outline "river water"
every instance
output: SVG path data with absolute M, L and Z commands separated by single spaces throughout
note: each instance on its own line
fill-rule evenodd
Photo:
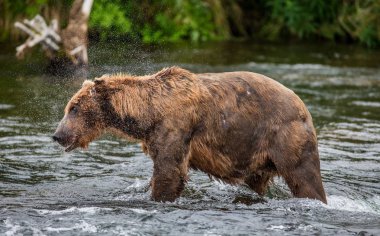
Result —
M 20 63 L 13 58 L 13 48 L 8 45 L 1 45 L 0 50 L 0 235 L 185 235 L 380 235 L 380 51 L 351 46 L 327 45 L 285 45 L 236 42 L 195 45 L 171 45 L 151 47 L 140 45 L 126 45 L 121 43 L 92 45 L 89 54 L 91 61 L 90 78 L 106 73 L 127 72 L 134 74 L 152 73 L 166 66 L 178 65 L 195 72 L 216 72 L 242 70 L 258 72 L 270 76 L 292 89 L 304 100 L 312 114 L 318 135 L 322 174 L 328 201 L 328 206 L 313 200 L 291 198 L 289 190 L 281 179 L 276 179 L 263 199 L 244 186 L 230 186 L 208 178 L 205 173 L 190 171 L 190 180 L 182 196 L 175 203 L 157 203 L 150 200 L 149 180 L 152 173 L 152 162 L 140 151 L 140 145 L 112 137 L 106 136 L 91 144 L 88 150 L 77 150 L 71 153 L 65 153 L 50 138 L 63 114 L 63 108 L 70 97 L 80 86 L 83 80 L 49 76 L 43 72 L 44 64 L 40 54 Z

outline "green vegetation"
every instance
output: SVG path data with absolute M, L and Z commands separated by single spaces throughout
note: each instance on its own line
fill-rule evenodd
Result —
M 132 21 L 128 17 L 124 8 L 120 1 L 95 0 L 93 6 L 90 18 L 90 26 L 91 30 L 99 33 L 102 40 L 107 39 L 108 35 L 112 35 L 114 32 L 120 35 L 125 35 L 131 33 L 132 27 Z
M 118 0 L 114 1 L 100 0 L 95 0 L 93 9 L 90 19 L 90 32 L 94 34 L 99 34 L 101 39 L 117 37 L 130 37 L 140 39 L 147 43 L 160 42 L 174 42 L 182 40 L 201 41 L 213 40 L 218 38 L 216 32 L 216 27 L 213 21 L 213 15 L 210 6 L 205 1 L 199 0 L 189 0 L 185 1 L 181 0 L 126 1 Z
M 65 23 L 65 17 L 67 17 L 69 8 L 73 0 L 63 0 L 59 1 L 55 0 L 0 0 L 0 41 L 2 42 L 12 40 L 20 40 L 20 31 L 14 27 L 14 21 L 21 21 L 25 18 L 29 19 L 33 17 L 37 14 L 39 14 L 49 19 L 58 19 L 60 23 Z
M 284 40 L 324 40 L 344 42 L 357 42 L 370 47 L 380 46 L 380 0 L 315 0 L 311 1 L 303 0 L 260 0 L 252 1 L 230 0 L 118 0 L 111 1 L 102 0 L 94 0 L 94 4 L 90 19 L 90 35 L 98 36 L 101 41 L 110 38 L 131 38 L 149 43 L 172 42 L 186 40 L 194 42 L 216 40 L 227 40 L 233 38 L 249 38 L 274 41 Z M 62 25 L 66 22 L 71 0 L 58 1 L 54 0 L 0 0 L 0 40 L 18 39 L 18 32 L 13 27 L 13 22 L 39 13 L 47 18 L 58 17 Z

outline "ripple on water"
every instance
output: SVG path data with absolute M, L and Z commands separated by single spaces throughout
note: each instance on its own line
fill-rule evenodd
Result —
M 15 107 L 14 105 L 6 104 L 1 104 L 0 102 L 0 110 L 7 110 L 11 109 Z
M 354 105 L 366 107 L 372 107 L 379 108 L 380 106 L 380 102 L 376 102 L 360 101 L 353 101 L 352 104 Z

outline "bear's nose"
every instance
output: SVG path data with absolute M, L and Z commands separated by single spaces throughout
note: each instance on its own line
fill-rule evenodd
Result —
M 57 142 L 61 141 L 61 137 L 59 137 L 55 135 L 54 136 L 53 134 L 52 139 Z
M 62 146 L 67 146 L 68 144 L 72 139 L 73 138 L 66 133 L 67 132 L 58 131 L 53 134 L 52 139 L 56 142 L 57 142 Z

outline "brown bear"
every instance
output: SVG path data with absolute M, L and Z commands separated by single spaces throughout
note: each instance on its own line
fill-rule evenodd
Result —
M 66 105 L 65 114 L 54 135 L 53 139 L 70 151 L 78 147 L 85 148 L 92 141 L 106 131 L 126 137 L 141 141 L 144 152 L 152 158 L 154 165 L 151 183 L 153 201 L 173 201 L 180 196 L 186 182 L 189 168 L 202 171 L 229 184 L 245 184 L 259 194 L 264 194 L 271 179 L 277 175 L 283 177 L 295 197 L 317 199 L 326 203 L 326 198 L 321 179 L 317 139 L 311 116 L 301 99 L 292 91 L 279 83 L 265 76 L 250 72 L 235 72 L 195 74 L 178 67 L 170 67 L 152 75 L 142 76 L 133 76 L 121 74 L 96 78 L 94 82 L 85 81 L 82 87 Z

